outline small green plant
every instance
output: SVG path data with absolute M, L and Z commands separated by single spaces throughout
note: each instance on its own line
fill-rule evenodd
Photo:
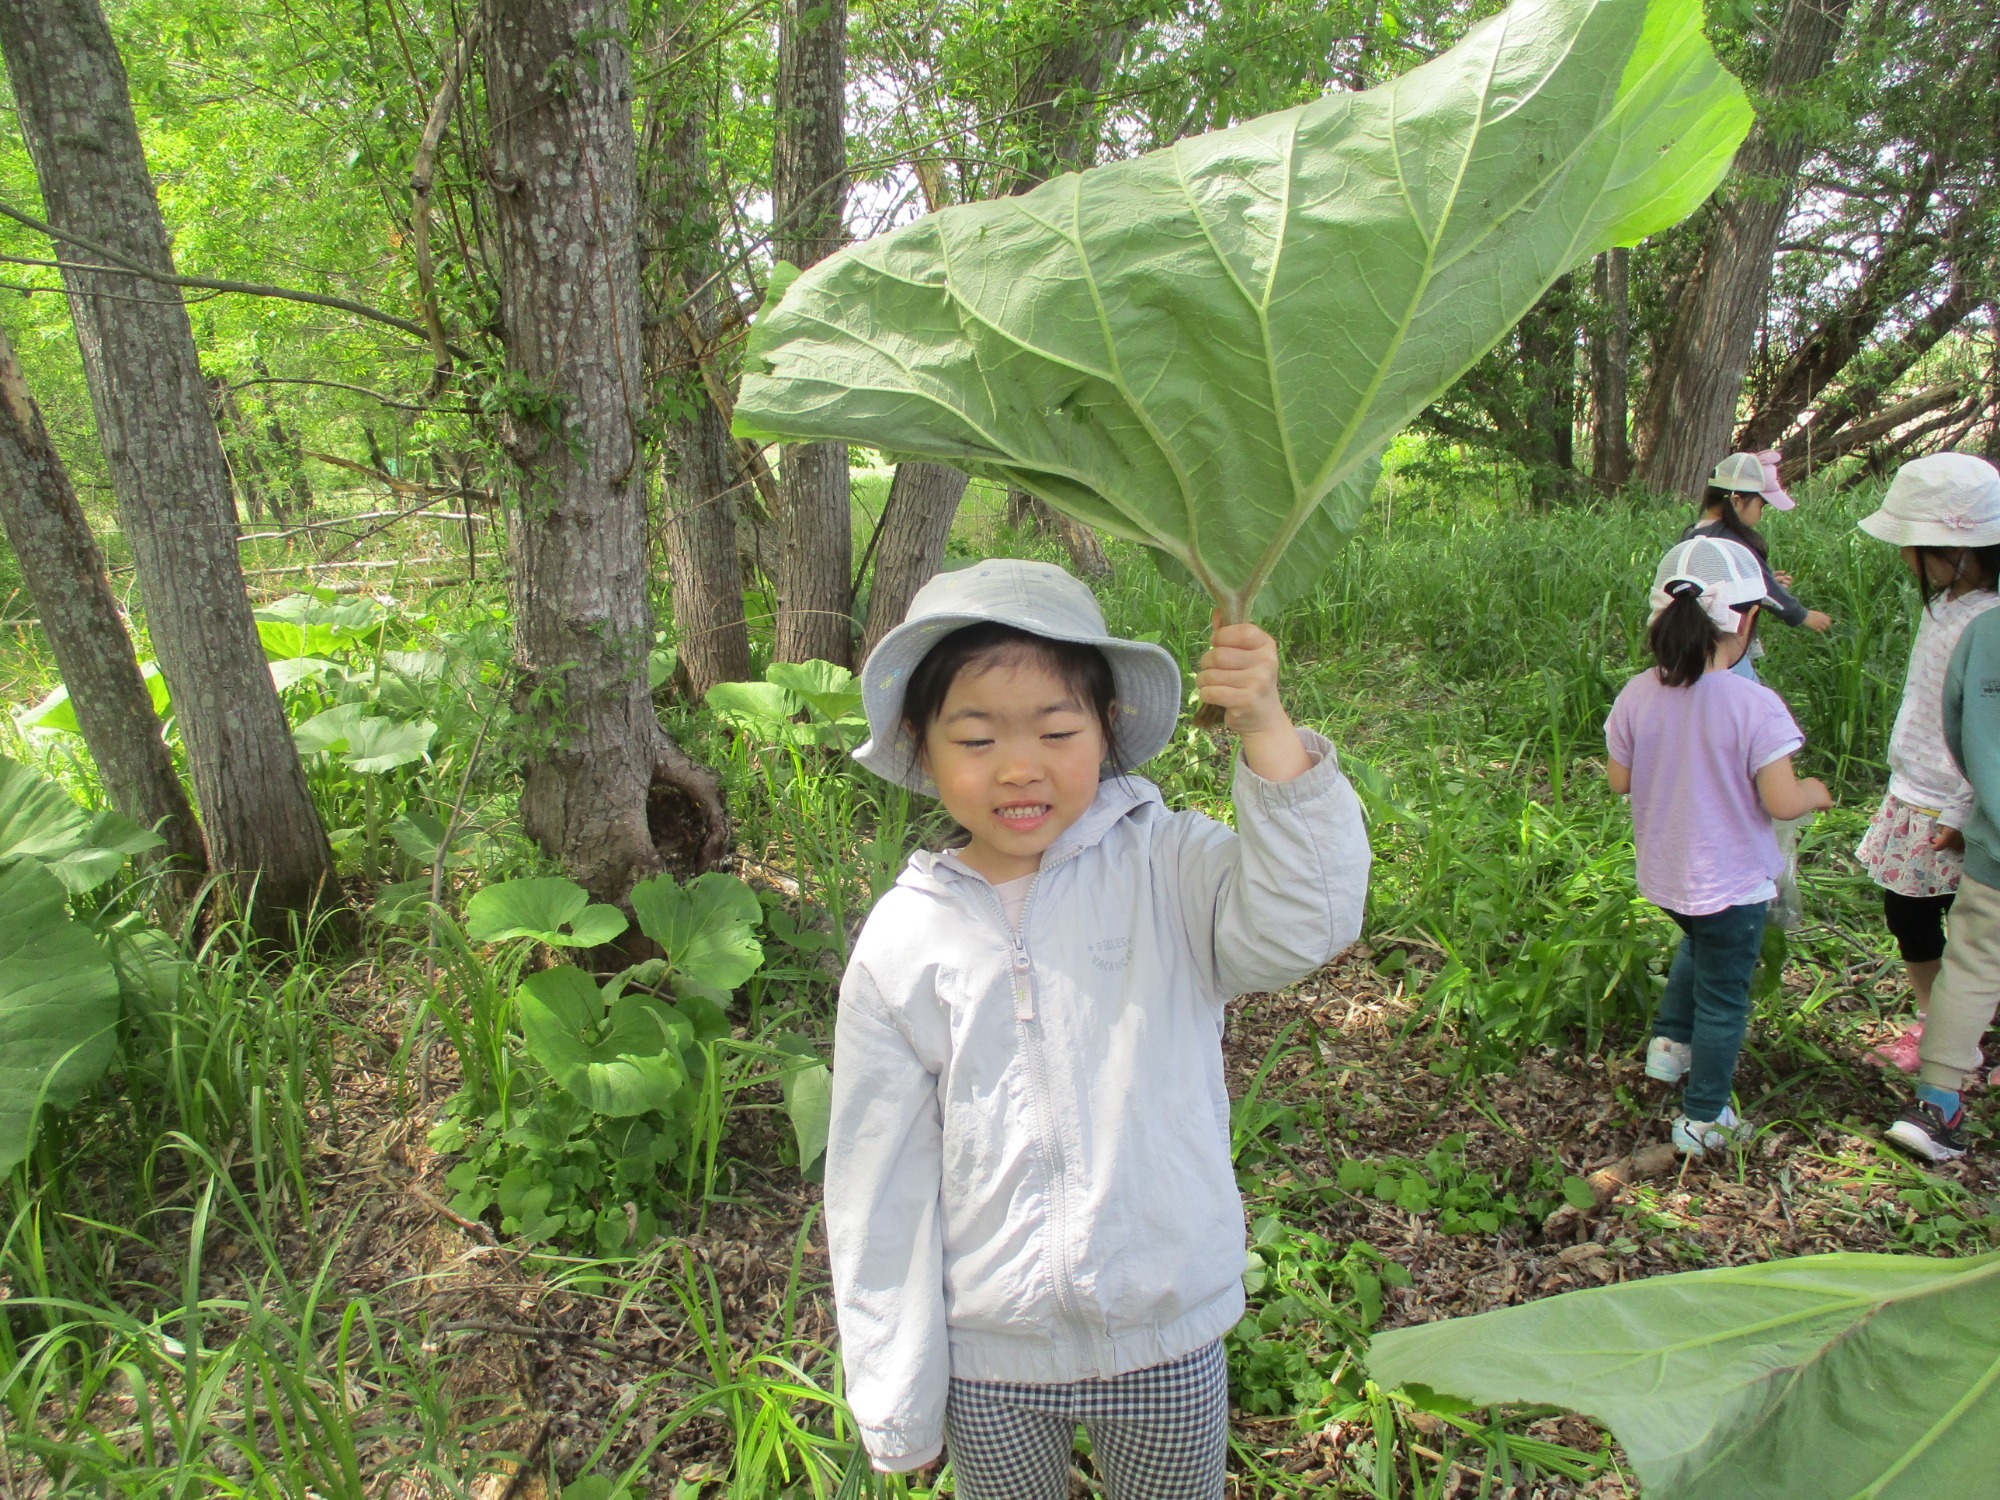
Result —
M 1555 1204 L 1531 1198 L 1527 1201 L 1489 1174 L 1470 1170 L 1463 1159 L 1467 1138 L 1463 1133 L 1445 1136 L 1416 1163 L 1390 1158 L 1375 1160 L 1348 1159 L 1338 1165 L 1336 1182 L 1341 1191 L 1391 1203 L 1413 1215 L 1436 1215 L 1438 1231 L 1449 1235 L 1494 1234 L 1551 1210 Z
M 430 1135 L 434 1149 L 465 1154 L 447 1175 L 455 1211 L 473 1218 L 497 1209 L 503 1233 L 533 1242 L 562 1239 L 612 1256 L 645 1246 L 677 1205 L 712 1188 L 728 1110 L 739 1094 L 761 1083 L 777 1081 L 807 1171 L 824 1151 L 830 1097 L 824 1063 L 794 1039 L 770 1046 L 733 1040 L 725 1006 L 764 961 L 756 930 L 763 912 L 754 892 L 735 877 L 710 872 L 683 885 L 664 875 L 642 882 L 630 894 L 639 929 L 664 955 L 628 966 L 603 983 L 576 965 L 557 964 L 522 978 L 512 997 L 519 1035 L 507 1031 L 480 1047 L 472 1015 L 491 1011 L 491 997 L 468 996 L 469 1013 L 452 1031 L 477 1064 Z M 466 933 L 474 941 L 573 949 L 601 947 L 626 931 L 627 918 L 558 876 L 489 885 L 467 902 Z M 516 973 L 528 954 L 519 950 L 509 962 Z
M 1405 1268 L 1359 1240 L 1341 1249 L 1316 1231 L 1297 1229 L 1273 1214 L 1254 1222 L 1244 1285 L 1251 1309 L 1226 1338 L 1233 1398 L 1243 1409 L 1272 1416 L 1300 1412 L 1359 1397 L 1363 1380 L 1354 1356 L 1382 1315 L 1385 1287 L 1408 1287 L 1411 1279 Z

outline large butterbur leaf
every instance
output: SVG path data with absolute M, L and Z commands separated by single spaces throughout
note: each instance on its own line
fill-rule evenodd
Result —
M 88 812 L 55 783 L 22 764 L 0 756 L 0 865 L 22 857 L 39 862 L 72 893 L 88 892 L 114 877 L 130 858 L 161 846 L 165 840 L 111 810 Z
M 1102 530 L 1158 547 L 1194 573 L 1235 617 L 1284 602 L 1353 527 L 1367 471 L 1396 432 L 1488 350 L 1562 272 L 1605 247 L 1629 244 L 1686 216 L 1719 182 L 1750 123 L 1749 105 L 1702 38 L 1699 0 L 1521 0 L 1435 60 L 1365 94 L 1338 94 L 1124 162 L 1058 178 L 1020 196 L 945 209 L 812 266 L 758 322 L 736 413 L 740 432 L 764 439 L 857 441 L 1019 485 Z
M 1383 1385 L 1419 1383 L 1468 1401 L 1554 1403 L 1585 1413 L 1609 1427 L 1622 1444 L 1649 1500 L 1916 1500 L 1979 1489 L 1992 1471 L 1991 1435 L 2000 1425 L 2000 1254 L 1959 1260 L 1893 1255 L 1834 1254 L 1639 1280 L 1376 1336 L 1369 1359 L 1371 1372 Z
M 20 858 L 0 868 L 0 1032 L 0 1172 L 9 1171 L 29 1154 L 40 1107 L 72 1104 L 108 1067 L 113 1055 L 120 989 L 117 972 L 87 928 L 68 914 L 64 885 L 35 859 Z
M 496 942 L 528 937 L 553 947 L 594 947 L 608 943 L 625 931 L 628 921 L 616 907 L 592 903 L 582 887 L 564 877 L 537 877 L 498 882 L 479 891 L 465 903 L 465 931 L 475 941 Z
M 687 1077 L 681 1054 L 693 1039 L 688 1025 L 659 1002 L 643 995 L 623 995 L 606 1007 L 601 990 L 590 977 L 574 967 L 560 966 L 529 976 L 517 996 L 527 1048 L 562 1088 L 598 1115 L 629 1116 L 670 1108 Z
M 727 992 L 746 982 L 762 963 L 763 953 L 755 932 L 763 911 L 753 891 L 739 879 L 722 873 L 707 873 L 682 886 L 665 874 L 636 884 L 629 897 L 641 931 L 664 949 L 668 969 L 675 977 L 711 991 Z

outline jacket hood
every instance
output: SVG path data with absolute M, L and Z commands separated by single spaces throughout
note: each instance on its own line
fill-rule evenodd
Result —
M 1100 781 L 1092 806 L 1065 831 L 1043 856 L 1044 867 L 1101 842 L 1121 820 L 1146 804 L 1164 806 L 1164 799 L 1156 786 L 1144 778 L 1129 773 Z M 967 878 L 955 862 L 943 858 L 944 851 L 919 850 L 912 855 L 896 883 L 916 889 L 937 888 L 942 884 L 941 874 L 946 871 L 952 880 Z

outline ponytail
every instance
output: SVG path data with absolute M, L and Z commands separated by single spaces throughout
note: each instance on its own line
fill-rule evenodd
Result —
M 1727 536 L 1749 549 L 1761 562 L 1767 555 L 1767 543 L 1757 532 L 1742 521 L 1736 505 L 1737 493 L 1711 484 L 1706 490 L 1702 504 L 1704 516 L 1711 507 L 1719 510 L 1718 521 Z
M 1668 688 L 1694 686 L 1708 670 L 1714 651 L 1724 636 L 1700 603 L 1700 587 L 1689 579 L 1676 579 L 1666 586 L 1672 600 L 1651 623 L 1647 640 L 1657 662 L 1661 679 Z

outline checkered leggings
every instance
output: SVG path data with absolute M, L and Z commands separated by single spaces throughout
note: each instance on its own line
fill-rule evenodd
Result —
M 1218 1340 L 1171 1362 L 1109 1378 L 1058 1384 L 950 1380 L 945 1420 L 946 1444 L 959 1496 L 966 1500 L 1066 1500 L 1075 1427 L 1080 1423 L 1089 1435 L 1093 1455 L 1111 1500 L 1221 1500 L 1228 1445 L 1227 1367 L 1222 1342 Z

